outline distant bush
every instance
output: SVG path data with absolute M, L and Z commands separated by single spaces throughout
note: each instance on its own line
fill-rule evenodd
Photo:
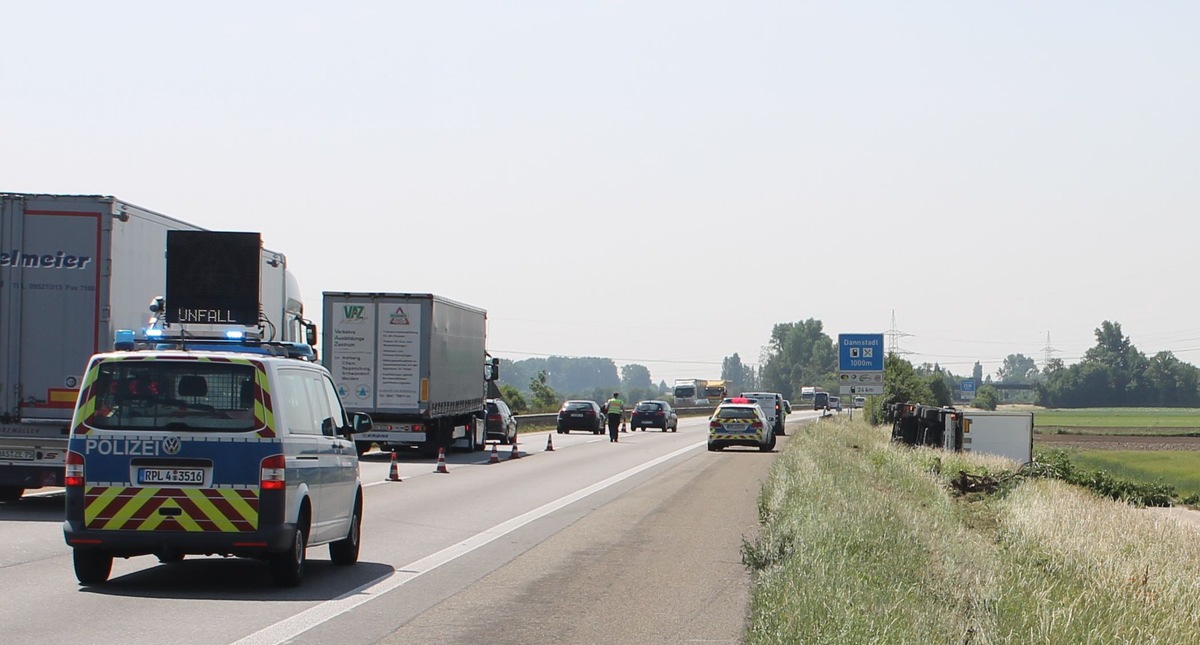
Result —
M 991 411 L 995 410 L 999 402 L 1000 398 L 997 390 L 991 385 L 984 384 L 979 388 L 974 399 L 971 404 L 974 407 Z

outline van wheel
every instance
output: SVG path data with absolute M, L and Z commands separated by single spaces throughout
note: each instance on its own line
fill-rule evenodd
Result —
M 23 494 L 25 489 L 23 487 L 15 486 L 0 486 L 0 502 L 15 502 L 19 501 Z
M 75 573 L 79 582 L 86 585 L 101 584 L 106 582 L 110 574 L 114 556 L 105 552 L 75 549 L 73 553 L 73 561 Z
M 165 553 L 157 556 L 159 562 L 163 564 L 169 564 L 181 562 L 185 559 L 185 555 L 178 553 Z
M 359 557 L 361 534 L 361 499 L 357 499 L 351 519 L 348 535 L 345 539 L 330 543 L 329 550 L 331 561 L 336 565 L 351 565 L 356 563 Z
M 293 531 L 292 541 L 287 551 L 270 555 L 269 564 L 272 578 L 276 585 L 281 586 L 293 587 L 299 585 L 302 579 L 306 557 L 307 539 L 307 528 L 296 527 Z
M 363 442 L 355 442 L 355 446 L 358 456 L 361 457 L 370 450 L 373 442 Z

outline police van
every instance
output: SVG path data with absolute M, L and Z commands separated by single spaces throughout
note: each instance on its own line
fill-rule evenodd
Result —
M 232 331 L 224 340 L 154 336 L 135 342 L 131 331 L 118 332 L 117 351 L 95 355 L 89 360 L 71 424 L 65 471 L 66 499 L 65 541 L 72 547 L 76 578 L 85 585 L 107 582 L 114 558 L 153 555 L 166 564 L 191 555 L 220 555 L 263 559 L 276 585 L 297 586 L 303 576 L 308 547 L 327 544 L 333 564 L 354 565 L 359 555 L 363 501 L 358 459 L 352 434 L 370 430 L 370 416 L 346 413 L 326 369 L 313 361 L 310 347 L 257 341 Z

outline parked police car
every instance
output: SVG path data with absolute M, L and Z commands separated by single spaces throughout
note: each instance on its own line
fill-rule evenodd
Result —
M 755 447 L 764 452 L 773 450 L 776 444 L 776 436 L 774 426 L 765 414 L 761 403 L 756 400 L 745 397 L 732 397 L 724 400 L 716 409 L 710 419 L 707 446 L 709 451 L 719 451 L 729 446 L 746 446 Z
M 183 346 L 156 345 L 156 349 L 99 354 L 90 359 L 72 422 L 66 466 L 66 541 L 73 549 L 75 574 L 82 584 L 99 584 L 109 579 L 113 558 L 155 554 L 162 562 L 178 561 L 187 555 L 216 554 L 263 559 L 277 584 L 288 586 L 301 582 L 308 547 L 327 544 L 333 564 L 355 564 L 359 555 L 363 501 L 358 459 L 351 433 L 370 429 L 370 417 L 345 413 L 328 372 L 319 364 L 289 356 L 288 344 L 240 343 L 229 345 L 191 342 Z M 117 347 L 131 347 L 132 334 Z

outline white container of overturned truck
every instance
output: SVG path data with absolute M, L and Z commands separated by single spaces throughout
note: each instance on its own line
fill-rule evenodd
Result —
M 384 450 L 415 448 L 428 457 L 435 455 L 439 449 L 455 447 L 471 451 L 483 449 L 485 437 L 484 417 L 486 409 L 486 310 L 427 293 L 325 292 L 323 296 L 323 331 L 321 359 L 332 375 L 347 410 L 371 414 L 374 430 L 354 436 L 362 453 L 374 442 Z
M 145 328 L 151 315 L 148 306 L 166 291 L 166 231 L 205 229 L 109 196 L 94 196 L 0 193 L 0 501 L 18 498 L 25 489 L 62 485 L 69 423 L 86 363 L 92 354 L 113 350 L 115 330 Z M 263 249 L 259 290 L 263 315 L 276 340 L 303 341 L 302 302 L 297 282 L 287 270 L 284 255 Z
M 1008 411 L 989 411 L 967 410 L 963 412 L 962 437 L 962 450 L 1006 457 L 1022 464 L 1032 461 L 1033 453 L 1034 420 L 1032 412 Z

